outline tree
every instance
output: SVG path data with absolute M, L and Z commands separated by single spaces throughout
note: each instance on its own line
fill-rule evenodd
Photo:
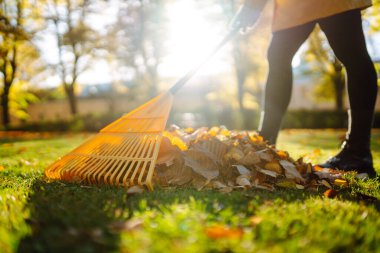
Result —
M 140 94 L 147 94 L 151 97 L 157 95 L 159 79 L 158 68 L 161 62 L 164 51 L 164 45 L 166 30 L 166 20 L 164 17 L 164 0 L 151 0 L 147 1 L 137 0 L 131 0 L 120 4 L 116 23 L 111 26 L 107 35 L 107 48 L 109 53 L 112 54 L 112 58 L 122 70 L 124 73 L 128 71 L 133 73 L 134 82 L 141 92 L 143 90 Z
M 47 3 L 46 19 L 52 23 L 52 29 L 56 40 L 58 52 L 58 62 L 54 66 L 60 78 L 69 102 L 71 114 L 75 116 L 78 112 L 77 100 L 75 94 L 78 77 L 88 68 L 95 49 L 99 40 L 98 34 L 91 26 L 87 24 L 89 14 L 92 12 L 90 7 L 93 2 L 92 0 L 48 0 Z
M 339 61 L 330 48 L 326 39 L 321 32 L 319 28 L 316 28 L 309 37 L 308 42 L 308 48 L 305 52 L 305 59 L 309 64 L 311 73 L 318 73 L 321 78 L 314 90 L 314 94 L 317 99 L 333 99 L 335 104 L 335 110 L 340 111 L 344 110 L 344 102 L 345 80 L 342 63 Z
M 233 62 L 233 66 L 235 74 L 237 87 L 237 99 L 240 111 L 243 117 L 243 128 L 251 128 L 252 126 L 250 122 L 252 118 L 252 115 L 247 115 L 248 112 L 244 102 L 246 95 L 250 95 L 256 100 L 261 100 L 261 94 L 260 83 L 264 82 L 265 74 L 264 70 L 266 65 L 265 60 L 266 52 L 265 54 L 265 49 L 269 41 L 269 36 L 262 36 L 265 35 L 270 35 L 269 31 L 265 31 L 269 26 L 264 25 L 269 23 L 270 15 L 264 10 L 261 19 L 256 26 L 255 30 L 244 36 L 237 36 L 232 40 L 233 48 L 232 54 Z M 218 0 L 223 9 L 226 21 L 231 21 L 232 17 L 237 11 L 240 5 L 237 1 L 227 0 Z
M 38 54 L 31 40 L 34 34 L 33 28 L 30 24 L 36 17 L 32 16 L 37 13 L 33 10 L 34 8 L 28 0 L 22 0 L 8 1 L 0 0 L 0 70 L 2 81 L 1 105 L 2 109 L 2 119 L 4 127 L 7 129 L 10 123 L 10 96 L 12 88 L 17 81 L 22 82 L 22 77 L 19 70 L 21 66 L 31 62 L 27 60 L 38 58 Z M 26 22 L 27 19 L 30 22 Z

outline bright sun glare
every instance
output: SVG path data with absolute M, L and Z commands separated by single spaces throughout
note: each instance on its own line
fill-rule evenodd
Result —
M 169 27 L 168 30 L 169 37 L 167 43 L 167 55 L 162 63 L 160 67 L 160 74 L 163 76 L 180 76 L 190 69 L 194 65 L 201 61 L 216 46 L 223 36 L 223 32 L 227 33 L 227 27 L 223 24 L 219 24 L 204 17 L 221 10 L 215 8 L 213 9 L 196 8 L 194 1 L 179 1 L 168 6 Z M 202 69 L 199 74 L 216 74 L 228 68 L 228 63 L 226 62 L 227 50 L 225 47 L 207 64 Z

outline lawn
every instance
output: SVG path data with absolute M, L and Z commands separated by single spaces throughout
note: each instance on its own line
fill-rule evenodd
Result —
M 336 188 L 339 192 L 335 198 L 327 198 L 322 195 L 326 188 L 322 187 L 316 191 L 281 189 L 271 192 L 265 190 L 253 189 L 225 194 L 210 190 L 206 191 L 199 191 L 192 189 L 157 189 L 153 192 L 131 195 L 127 195 L 126 190 L 116 188 L 84 186 L 59 182 L 46 182 L 43 177 L 43 171 L 46 166 L 88 138 L 90 134 L 41 135 L 24 134 L 10 138 L 0 136 L 0 252 L 205 252 L 370 252 L 380 252 L 380 201 L 380 183 L 374 180 L 362 181 L 349 177 L 350 187 L 342 189 Z M 320 162 L 335 153 L 343 136 L 343 131 L 329 130 L 286 130 L 281 133 L 278 148 L 289 151 L 292 157 L 297 158 L 303 156 L 314 163 Z M 372 144 L 375 166 L 380 173 L 380 131 L 374 131 Z

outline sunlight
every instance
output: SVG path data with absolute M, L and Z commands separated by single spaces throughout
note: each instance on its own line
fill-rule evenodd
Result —
M 168 6 L 169 25 L 168 29 L 169 35 L 167 46 L 167 55 L 160 67 L 160 74 L 163 76 L 181 76 L 191 68 L 195 64 L 201 61 L 218 43 L 227 31 L 226 25 L 222 23 L 213 22 L 205 16 L 220 14 L 220 9 L 216 7 L 212 8 L 197 8 L 196 4 L 192 1 L 179 1 Z M 199 72 L 207 75 L 219 73 L 228 69 L 228 64 L 225 62 L 229 51 L 224 48 Z

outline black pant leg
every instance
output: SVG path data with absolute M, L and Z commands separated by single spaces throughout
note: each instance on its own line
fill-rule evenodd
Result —
M 293 79 L 292 74 L 292 66 L 291 64 L 293 57 L 300 47 L 308 37 L 312 31 L 315 25 L 315 21 L 307 24 L 284 30 L 274 32 L 268 51 L 268 56 L 269 70 L 266 83 L 264 97 L 264 109 L 261 116 L 259 131 L 262 136 L 271 143 L 275 145 L 283 117 L 289 104 L 291 96 Z

